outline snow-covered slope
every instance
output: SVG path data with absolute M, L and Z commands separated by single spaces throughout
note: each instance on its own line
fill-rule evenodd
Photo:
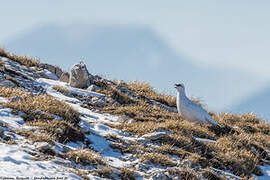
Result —
M 192 178 L 207 179 L 209 175 L 215 178 L 223 177 L 229 179 L 242 179 L 238 176 L 233 174 L 233 171 L 225 168 L 221 169 L 210 166 L 205 176 L 206 169 L 199 164 L 192 165 L 192 159 L 188 159 L 176 153 L 164 150 L 164 154 L 159 153 L 160 147 L 165 147 L 160 140 L 171 135 L 170 131 L 162 127 L 162 122 L 154 122 L 154 124 L 160 123 L 161 127 L 154 130 L 146 130 L 143 136 L 135 133 L 129 133 L 123 129 L 116 127 L 136 121 L 127 115 L 120 114 L 116 115 L 104 111 L 101 107 L 112 105 L 111 107 L 121 107 L 121 104 L 104 94 L 71 87 L 66 83 L 55 80 L 57 76 L 50 76 L 51 79 L 42 78 L 40 74 L 43 70 L 38 67 L 29 68 L 7 58 L 0 58 L 0 94 L 3 94 L 0 98 L 0 177 L 12 178 L 17 177 L 33 179 L 38 178 L 89 179 L 178 179 Z M 206 144 L 210 146 L 223 142 L 211 135 L 211 139 L 197 133 L 198 126 L 192 124 L 194 129 L 186 133 L 192 132 L 191 143 L 199 149 Z M 50 107 L 48 111 L 44 110 L 47 102 L 39 106 L 40 109 L 28 109 L 29 112 L 23 112 L 27 106 L 24 102 L 36 104 L 40 102 L 30 102 L 26 100 L 48 95 L 55 99 L 55 109 Z M 144 107 L 152 106 L 167 113 L 168 118 L 176 115 L 175 108 L 144 96 Z M 59 108 L 57 102 L 65 108 L 70 107 L 79 115 L 79 123 L 63 122 L 70 112 L 61 113 L 57 114 L 56 108 Z M 270 156 L 266 154 L 265 163 L 260 163 L 262 172 L 258 171 L 256 179 L 270 179 L 270 169 L 267 165 Z M 135 92 L 126 88 L 125 86 L 115 85 L 118 91 L 124 92 L 135 102 L 138 97 Z M 67 129 L 78 134 L 78 140 L 70 133 L 65 134 L 75 138 L 60 140 L 56 137 L 63 135 Z M 114 84 L 111 81 L 97 77 L 96 78 L 109 84 Z M 252 150 L 256 153 L 260 149 L 255 145 Z M 54 87 L 59 87 L 66 90 L 62 92 Z M 175 148 L 181 153 L 191 153 L 193 152 L 182 152 L 179 148 Z M 184 123 L 180 124 L 184 126 L 180 129 L 187 128 Z M 203 134 L 206 129 L 198 130 Z M 51 129 L 45 129 L 49 123 Z M 148 112 L 151 116 L 151 111 L 146 108 Z M 214 152 L 208 156 L 213 157 Z M 203 153 L 208 154 L 206 149 Z M 52 134 L 46 132 L 54 131 Z M 174 128 L 173 123 L 170 128 Z M 70 129 L 64 127 L 68 125 Z M 265 154 L 265 150 L 260 151 Z M 256 177 L 252 171 L 252 176 Z M 57 125 L 56 129 L 53 123 Z

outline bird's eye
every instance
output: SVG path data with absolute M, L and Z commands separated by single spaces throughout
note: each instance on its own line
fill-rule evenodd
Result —
M 180 84 L 175 84 L 175 86 L 179 87 L 183 85 Z

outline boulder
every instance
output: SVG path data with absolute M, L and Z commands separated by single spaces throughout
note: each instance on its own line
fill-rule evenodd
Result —
M 63 72 L 58 66 L 53 65 L 45 63 L 42 63 L 38 66 L 41 68 L 46 69 L 51 72 L 55 74 L 58 78 L 60 78 Z
M 1 81 L 0 82 L 0 86 L 1 86 L 9 87 L 14 88 L 18 86 L 13 82 L 8 80 L 3 80 Z
M 11 99 L 11 102 L 22 101 L 24 99 L 22 97 L 18 96 L 14 97 Z
M 38 150 L 42 152 L 44 152 L 49 151 L 52 147 L 53 146 L 46 142 L 36 142 L 35 145 L 37 149 Z
M 68 72 L 63 72 L 59 80 L 59 81 L 69 83 L 70 75 Z
M 151 140 L 157 140 L 162 138 L 168 135 L 167 134 L 166 132 L 155 132 L 147 134 L 146 134 L 141 137 L 143 138 Z
M 94 91 L 94 92 L 98 90 L 102 90 L 101 89 L 100 87 L 93 84 L 91 85 L 86 89 L 89 91 Z
M 88 71 L 85 64 L 82 62 L 80 62 L 73 65 L 70 71 L 70 78 L 69 83 L 71 87 L 80 88 L 85 88 L 89 87 L 89 86 L 93 80 L 93 77 Z
M 43 78 L 55 80 L 58 80 L 59 78 L 57 75 L 46 69 L 42 69 L 44 70 L 38 71 L 36 72 Z

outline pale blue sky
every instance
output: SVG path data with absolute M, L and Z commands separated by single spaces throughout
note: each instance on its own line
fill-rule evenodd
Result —
M 88 24 L 137 25 L 147 26 L 156 31 L 175 52 L 185 56 L 192 60 L 195 65 L 202 66 L 213 66 L 230 67 L 236 70 L 246 71 L 258 78 L 258 83 L 253 85 L 249 92 L 257 91 L 268 83 L 270 79 L 270 53 L 269 49 L 270 45 L 270 25 L 269 21 L 270 17 L 270 1 L 266 0 L 236 0 L 172 0 L 168 1 L 154 0 L 141 0 L 137 1 L 119 0 L 108 1 L 102 0 L 82 0 L 78 1 L 64 0 L 59 0 L 55 1 L 49 0 L 40 1 L 32 0 L 23 1 L 19 0 L 15 1 L 6 1 L 2 0 L 0 15 L 1 19 L 0 38 L 0 46 L 4 42 L 12 40 L 13 37 L 37 26 L 49 23 L 66 24 L 75 24 L 79 22 Z
M 270 25 L 269 21 L 270 17 L 270 1 L 264 0 L 257 1 L 245 0 L 197 0 L 189 1 L 179 0 L 161 1 L 157 0 L 137 1 L 120 0 L 108 1 L 101 0 L 95 1 L 88 0 L 74 1 L 68 0 L 48 1 L 37 1 L 33 0 L 23 1 L 5 1 L 1 0 L 1 7 L 0 16 L 2 20 L 0 31 L 0 41 L 6 40 L 23 31 L 32 27 L 50 22 L 64 23 L 73 23 L 79 21 L 92 24 L 100 23 L 111 24 L 140 24 L 147 25 L 153 28 L 162 35 L 171 47 L 185 55 L 192 58 L 195 62 L 211 64 L 223 66 L 232 66 L 242 68 L 262 77 L 270 77 L 268 70 L 270 63 L 270 51 L 268 50 L 270 43 Z

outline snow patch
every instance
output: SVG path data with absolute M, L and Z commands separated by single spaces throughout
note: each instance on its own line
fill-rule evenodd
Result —
M 34 179 L 34 177 L 38 177 L 43 178 L 47 177 L 52 178 L 60 177 L 70 179 L 79 179 L 79 180 L 83 179 L 74 174 L 69 172 L 69 170 L 51 161 L 35 161 L 31 159 L 33 158 L 31 155 L 27 154 L 23 148 L 13 145 L 3 144 L 5 143 L 0 143 L 0 147 L 1 151 L 0 156 L 0 171 L 1 177 L 14 177 L 16 180 L 16 177 L 29 177 L 29 179 Z
M 6 108 L 4 109 L 0 109 L 0 122 L 6 125 L 11 129 L 16 129 L 21 128 L 23 123 L 24 123 L 24 120 L 19 116 L 13 115 L 12 113 L 12 109 Z
M 208 139 L 201 138 L 195 137 L 194 138 L 195 140 L 200 142 L 211 143 L 216 143 L 216 141 Z
M 39 71 L 45 75 L 45 77 L 47 77 L 54 80 L 58 80 L 59 79 L 55 74 L 51 72 L 46 69 L 42 69 L 44 70 Z
M 64 82 L 57 81 L 49 79 L 41 78 L 36 81 L 39 82 L 42 87 L 46 89 L 51 88 L 54 86 L 59 86 L 63 87 L 67 89 L 73 94 L 84 96 L 102 97 L 105 95 L 98 93 L 86 90 L 75 88 L 69 86 L 68 83 Z
M 3 103 L 4 104 L 9 102 L 7 98 L 1 97 L 0 98 L 0 103 Z

